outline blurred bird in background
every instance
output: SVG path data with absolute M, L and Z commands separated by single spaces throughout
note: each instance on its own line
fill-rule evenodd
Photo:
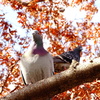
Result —
M 53 57 L 54 62 L 55 72 L 60 72 L 68 68 L 69 68 L 70 65 L 73 59 L 77 61 L 78 63 L 80 60 L 80 54 L 82 50 L 82 46 L 79 46 L 77 47 L 72 51 L 65 52 L 59 55 Z
M 34 30 L 33 35 L 34 44 L 31 44 L 31 45 L 28 50 L 24 53 L 19 62 L 20 68 L 21 68 L 21 72 L 23 79 L 23 80 L 25 84 L 34 83 L 45 78 L 47 78 L 53 75 L 54 71 L 53 57 L 44 49 L 43 44 L 42 38 L 39 34 L 39 31 L 35 31 Z

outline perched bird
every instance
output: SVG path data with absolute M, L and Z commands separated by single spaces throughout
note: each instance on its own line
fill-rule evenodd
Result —
M 80 60 L 80 54 L 82 50 L 82 46 L 79 46 L 77 47 L 72 51 L 65 52 L 59 55 L 53 57 L 55 70 L 56 71 L 58 72 L 67 68 L 69 68 L 70 65 L 73 59 L 77 61 L 78 63 Z
M 45 78 L 47 78 L 53 75 L 54 70 L 53 57 L 44 49 L 43 44 L 42 37 L 40 36 L 38 31 L 34 31 L 33 34 L 34 44 L 32 44 L 29 48 L 24 54 L 21 58 L 19 62 L 19 64 L 20 66 L 23 79 L 23 80 L 25 84 L 34 83 Z

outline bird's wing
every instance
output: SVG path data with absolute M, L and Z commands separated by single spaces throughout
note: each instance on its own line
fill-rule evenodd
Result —
M 22 77 L 22 79 L 25 85 L 26 85 L 25 79 L 23 74 L 22 71 L 23 70 L 20 70 L 20 73 Z M 23 67 L 22 63 L 21 62 L 20 60 L 18 63 L 21 69 L 24 68 Z
M 61 56 L 63 60 L 65 60 L 67 62 L 71 63 L 73 58 L 73 51 L 67 51 L 69 52 L 65 52 L 58 56 Z
M 69 68 L 70 65 L 72 60 L 68 58 L 70 57 L 66 56 L 66 53 L 62 53 L 61 55 L 55 56 L 53 57 L 54 63 L 55 72 L 60 72 L 64 70 Z
M 53 59 L 54 63 L 65 63 L 67 61 L 65 60 L 59 55 L 58 56 L 54 56 Z

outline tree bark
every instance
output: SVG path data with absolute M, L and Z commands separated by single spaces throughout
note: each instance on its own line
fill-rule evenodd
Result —
M 96 58 L 96 59 L 89 61 L 85 63 L 79 64 L 78 66 L 78 63 L 74 61 L 72 63 L 69 69 L 67 69 L 67 70 L 55 75 L 51 77 L 40 81 L 34 84 L 32 84 L 28 86 L 26 86 L 22 89 L 21 89 L 9 94 L 5 97 L 0 99 L 1 100 L 46 100 L 48 98 L 52 97 L 57 94 L 65 91 L 70 89 L 74 87 L 82 84 L 87 82 L 91 82 L 97 78 L 100 78 L 100 58 Z

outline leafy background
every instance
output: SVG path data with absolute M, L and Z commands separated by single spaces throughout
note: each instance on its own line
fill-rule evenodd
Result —
M 31 36 L 32 29 L 33 30 L 38 30 L 43 37 L 44 41 L 44 47 L 54 56 L 62 53 L 62 52 L 71 50 L 79 45 L 83 46 L 83 51 L 81 55 L 82 56 L 81 61 L 81 62 L 85 62 L 91 58 L 92 59 L 100 56 L 100 50 L 99 46 L 100 40 L 100 23 L 99 19 L 100 9 L 99 3 L 100 4 L 99 0 L 35 0 L 28 3 L 21 3 L 17 0 L 4 0 L 0 2 L 0 55 L 0 97 L 2 97 L 24 86 L 22 80 L 20 73 L 20 69 L 18 65 L 18 62 L 21 56 L 27 49 L 32 41 Z M 95 80 L 94 82 L 84 84 L 76 87 L 70 90 L 64 92 L 53 97 L 52 100 L 81 100 L 79 99 L 86 100 L 99 100 L 100 98 L 100 82 L 99 80 Z

